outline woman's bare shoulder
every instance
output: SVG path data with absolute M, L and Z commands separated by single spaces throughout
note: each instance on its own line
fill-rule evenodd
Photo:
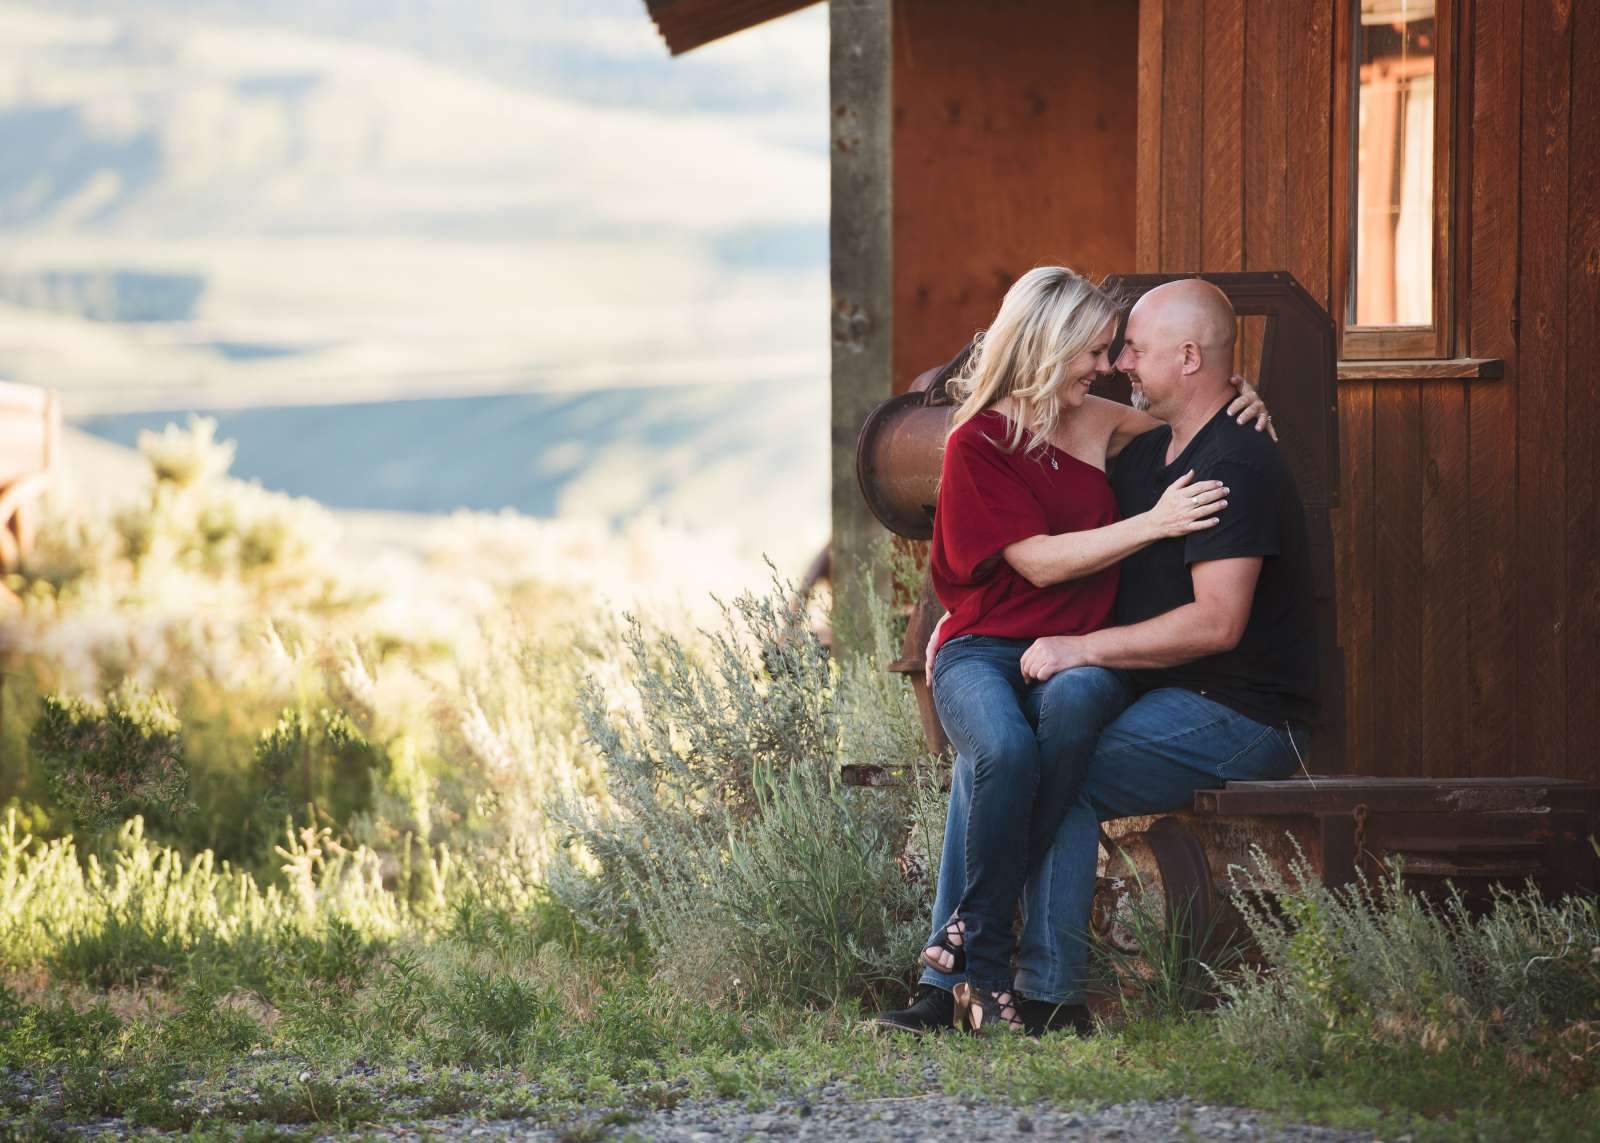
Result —
M 1087 395 L 1084 400 L 1080 413 L 1094 418 L 1096 424 L 1103 424 L 1108 432 L 1122 423 L 1132 410 L 1129 405 L 1094 395 Z

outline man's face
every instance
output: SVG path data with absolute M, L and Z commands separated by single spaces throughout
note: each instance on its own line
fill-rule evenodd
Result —
M 1114 366 L 1128 375 L 1132 383 L 1132 398 L 1134 407 L 1151 411 L 1159 416 L 1159 410 L 1178 392 L 1182 371 L 1182 355 L 1176 348 L 1161 341 L 1162 332 L 1147 308 L 1142 303 L 1135 306 L 1129 317 L 1125 331 L 1123 347 Z

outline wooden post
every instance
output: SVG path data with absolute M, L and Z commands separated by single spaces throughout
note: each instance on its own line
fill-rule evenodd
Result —
M 892 103 L 891 46 L 892 0 L 833 0 L 830 6 L 831 201 L 830 243 L 832 320 L 831 489 L 834 603 L 832 621 L 836 654 L 865 647 L 865 584 L 884 575 L 873 566 L 872 547 L 884 532 L 870 514 L 858 488 L 855 471 L 856 435 L 872 407 L 891 395 L 892 311 Z

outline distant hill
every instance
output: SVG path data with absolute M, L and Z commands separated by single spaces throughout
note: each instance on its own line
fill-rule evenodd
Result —
M 826 397 L 822 387 L 768 383 L 736 389 L 726 386 L 603 390 L 566 394 L 448 398 L 219 411 L 219 436 L 238 443 L 232 474 L 296 495 L 309 496 L 337 509 L 448 513 L 461 508 L 483 511 L 511 508 L 534 517 L 582 516 L 620 523 L 647 511 L 695 529 L 735 529 L 750 554 L 769 553 L 785 567 L 801 566 L 826 538 Z M 181 414 L 145 412 L 80 418 L 79 427 L 99 438 L 132 447 L 141 431 L 185 420 Z M 784 435 L 770 432 L 772 420 L 791 426 Z

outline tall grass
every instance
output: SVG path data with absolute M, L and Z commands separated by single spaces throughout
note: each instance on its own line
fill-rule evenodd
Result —
M 120 828 L 108 861 L 92 853 L 81 859 L 71 838 L 44 840 L 29 835 L 13 808 L 0 823 L 0 966 L 17 970 L 44 963 L 65 979 L 99 987 L 129 985 L 178 970 L 196 950 L 223 956 L 253 954 L 297 936 L 317 936 L 340 924 L 372 940 L 426 930 L 441 922 L 451 893 L 480 889 L 488 879 L 482 872 L 459 869 L 443 846 L 414 863 L 397 887 L 385 886 L 381 857 L 367 848 L 345 849 L 324 829 L 287 830 L 277 851 L 282 864 L 277 883 L 266 884 L 203 851 L 191 857 L 146 839 L 142 819 L 132 818 Z

